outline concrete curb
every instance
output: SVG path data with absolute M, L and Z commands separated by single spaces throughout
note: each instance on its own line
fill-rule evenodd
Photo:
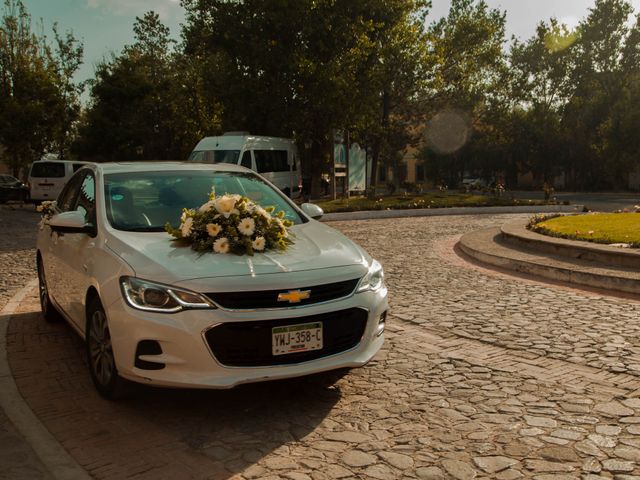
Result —
M 499 228 L 495 227 L 466 234 L 462 236 L 458 244 L 460 249 L 468 256 L 482 263 L 550 280 L 563 282 L 577 286 L 621 292 L 638 296 L 640 292 L 640 275 L 636 270 L 613 267 L 583 260 L 556 257 L 533 250 L 515 249 L 506 245 L 500 245 L 501 232 Z
M 10 319 L 14 314 L 22 301 L 37 285 L 37 279 L 32 279 L 28 284 L 15 294 L 13 298 L 7 303 L 0 313 L 0 406 L 5 412 L 17 430 L 31 447 L 53 478 L 61 480 L 90 480 L 91 478 L 88 474 L 67 452 L 39 420 L 23 399 L 13 378 L 8 361 L 7 352 L 7 333 Z
M 522 206 L 471 207 L 465 207 L 408 209 L 400 210 L 381 210 L 335 213 L 326 213 L 321 219 L 321 221 L 337 221 L 360 220 L 394 218 L 417 217 L 457 215 L 486 214 L 549 213 L 561 212 L 562 213 L 569 213 L 582 212 L 583 205 L 556 205 L 534 206 L 524 205 Z
M 524 248 L 566 257 L 577 259 L 587 260 L 609 265 L 640 269 L 640 249 L 627 249 L 600 244 L 584 242 L 552 237 L 533 232 L 520 222 L 512 222 L 501 226 L 502 239 L 510 244 Z

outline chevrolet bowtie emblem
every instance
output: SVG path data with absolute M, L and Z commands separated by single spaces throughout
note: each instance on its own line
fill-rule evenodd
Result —
M 290 303 L 298 303 L 303 300 L 310 298 L 310 290 L 300 291 L 302 290 L 291 290 L 287 292 L 279 294 L 277 300 L 280 302 L 288 301 Z

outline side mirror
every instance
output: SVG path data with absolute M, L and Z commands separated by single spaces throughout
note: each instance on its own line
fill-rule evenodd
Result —
M 53 231 L 61 233 L 85 233 L 91 236 L 95 236 L 96 232 L 95 226 L 91 224 L 87 224 L 83 213 L 79 211 L 69 211 L 52 216 L 47 223 Z
M 310 217 L 317 220 L 321 218 L 325 214 L 321 207 L 311 203 L 303 203 L 301 206 L 302 211 Z

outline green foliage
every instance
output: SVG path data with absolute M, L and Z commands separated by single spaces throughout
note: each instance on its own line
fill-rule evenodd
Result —
M 449 16 L 430 26 L 435 59 L 435 86 L 446 106 L 458 106 L 457 113 L 468 118 L 472 132 L 466 144 L 453 152 L 440 152 L 429 136 L 421 153 L 428 175 L 438 181 L 457 184 L 465 171 L 486 178 L 497 174 L 503 177 L 510 188 L 516 187 L 518 173 L 532 172 L 539 185 L 552 182 L 557 175 L 564 174 L 568 188 L 585 189 L 626 188 L 629 173 L 640 164 L 640 149 L 633 125 L 638 123 L 638 76 L 640 72 L 640 17 L 629 23 L 632 8 L 628 0 L 597 0 L 575 30 L 571 30 L 553 18 L 538 25 L 535 35 L 526 41 L 513 40 L 507 55 L 496 47 L 501 43 L 500 12 L 491 12 L 481 3 L 462 1 L 453 2 Z M 434 94 L 432 105 L 439 109 L 438 95 Z M 438 131 L 427 122 L 427 131 Z
M 198 59 L 175 50 L 174 43 L 169 36 L 169 29 L 161 23 L 156 13 L 148 12 L 134 23 L 135 42 L 125 47 L 121 54 L 97 65 L 96 78 L 91 84 L 92 102 L 81 122 L 79 137 L 73 149 L 84 158 L 96 160 L 173 159 L 184 159 L 201 138 L 219 129 L 219 105 L 205 94 L 206 67 Z
M 561 216 L 554 218 L 549 217 L 541 219 L 529 228 L 535 232 L 556 237 L 608 244 L 627 244 L 632 247 L 640 248 L 640 215 L 636 213 L 613 213 L 609 214 L 600 213 L 583 215 Z
M 498 196 L 461 193 L 428 193 L 415 195 L 387 196 L 374 198 L 360 197 L 349 197 L 351 198 L 316 202 L 326 213 L 374 210 L 386 210 L 428 208 L 464 207 L 491 206 L 524 205 L 539 205 L 545 203 L 541 201 L 525 200 L 514 200 Z
M 232 130 L 296 138 L 301 149 L 303 175 L 313 179 L 312 191 L 318 192 L 320 174 L 331 171 L 330 157 L 336 131 L 344 132 L 370 152 L 375 184 L 378 164 L 393 171 L 393 191 L 404 181 L 403 150 L 417 146 L 428 177 L 435 184 L 458 186 L 465 173 L 516 188 L 519 173 L 532 172 L 539 187 L 564 173 L 569 189 L 625 188 L 629 172 L 640 166 L 639 114 L 640 96 L 640 16 L 635 16 L 629 0 L 597 0 L 574 30 L 553 18 L 540 23 L 531 39 L 507 41 L 505 34 L 506 11 L 490 7 L 485 0 L 453 0 L 446 16 L 426 26 L 429 0 L 243 0 L 182 0 L 186 15 L 180 44 L 174 41 L 156 13 L 149 12 L 133 23 L 135 41 L 99 64 L 90 86 L 91 102 L 83 112 L 78 105 L 83 86 L 71 80 L 82 60 L 82 47 L 71 34 L 54 31 L 53 43 L 32 33 L 29 16 L 20 0 L 5 0 L 0 35 L 0 141 L 14 170 L 53 150 L 66 157 L 72 136 L 76 138 L 72 151 L 89 160 L 184 159 L 201 137 Z
M 424 77 L 422 26 L 427 3 L 421 0 L 358 0 L 347 2 L 327 0 L 299 0 L 294 2 L 278 0 L 248 0 L 243 2 L 184 0 L 187 14 L 185 29 L 186 52 L 204 59 L 218 74 L 208 79 L 209 89 L 225 107 L 221 120 L 225 130 L 247 130 L 257 134 L 295 136 L 301 145 L 309 147 L 303 157 L 303 170 L 313 174 L 314 180 L 331 167 L 327 164 L 335 130 L 350 130 L 353 139 L 372 146 L 376 163 L 380 158 L 389 162 L 397 160 L 396 152 L 406 144 L 403 135 L 409 123 L 405 113 Z
M 456 185 L 460 183 L 463 170 L 492 170 L 489 160 L 491 153 L 482 147 L 494 132 L 487 122 L 494 104 L 507 101 L 505 87 L 506 61 L 502 46 L 505 35 L 505 13 L 497 9 L 490 9 L 485 1 L 453 0 L 447 16 L 430 25 L 427 35 L 428 59 L 430 78 L 425 96 L 422 101 L 426 120 L 425 142 L 420 155 L 425 164 L 428 176 L 436 181 Z
M 21 0 L 5 0 L 0 23 L 0 144 L 5 148 L 5 159 L 16 175 L 19 171 L 51 149 L 65 152 L 74 121 L 79 110 L 78 98 L 83 86 L 74 84 L 72 77 L 82 60 L 82 48 L 69 31 L 62 37 L 54 26 L 55 47 L 51 47 L 44 36 L 38 36 L 32 32 L 30 16 Z

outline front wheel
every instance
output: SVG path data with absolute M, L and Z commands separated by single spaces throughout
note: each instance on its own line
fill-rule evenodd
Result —
M 99 299 L 95 297 L 88 308 L 88 315 L 85 333 L 87 359 L 92 380 L 99 393 L 107 399 L 118 399 L 124 396 L 126 388 L 126 381 L 118 374 L 111 342 L 111 337 L 106 315 Z
M 46 321 L 51 323 L 59 321 L 62 317 L 60 315 L 52 304 L 50 298 L 47 284 L 42 260 L 38 257 L 37 262 L 38 281 L 39 289 L 39 297 L 42 313 L 45 320 Z

